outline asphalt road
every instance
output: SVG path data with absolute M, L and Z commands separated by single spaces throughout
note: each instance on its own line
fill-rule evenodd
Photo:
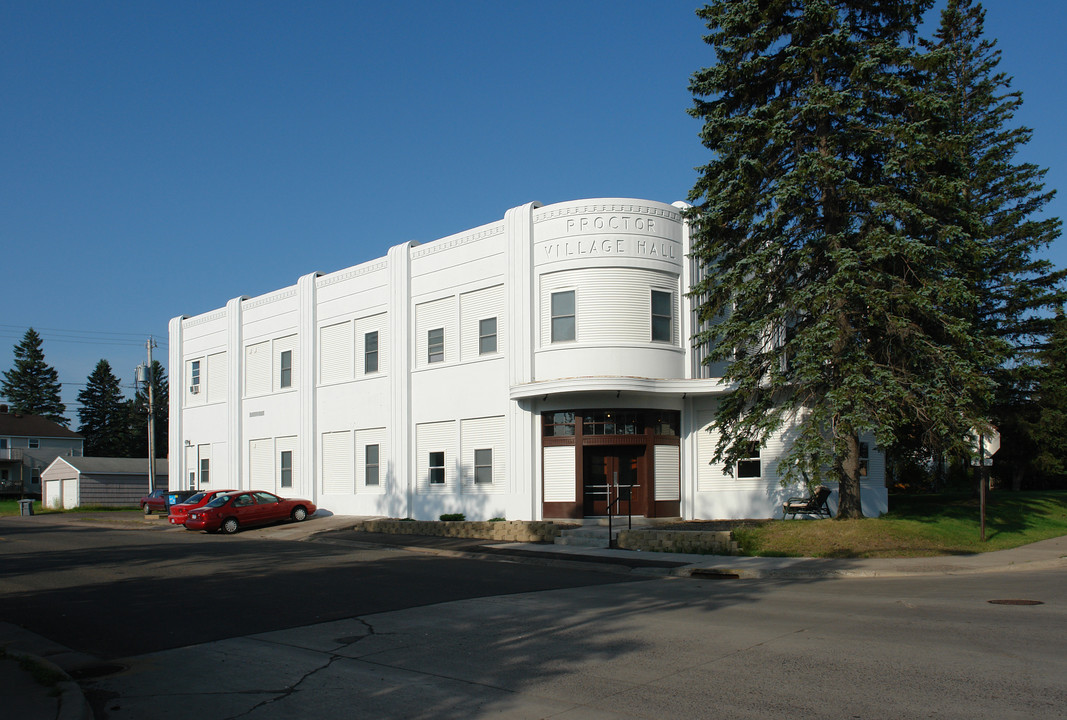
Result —
M 600 572 L 502 562 L 491 563 L 414 554 L 391 548 L 364 549 L 270 539 L 273 529 L 250 529 L 234 536 L 188 532 L 159 525 L 150 529 L 117 529 L 109 523 L 70 523 L 69 518 L 43 515 L 30 518 L 0 518 L 0 616 L 59 643 L 105 660 L 250 634 L 461 599 L 618 582 L 625 578 Z
M 637 581 L 633 576 L 504 562 L 482 562 L 279 540 L 252 531 L 232 538 L 163 531 L 112 531 L 0 520 L 0 612 L 57 641 L 120 662 L 127 670 L 81 681 L 100 720 L 189 718 L 265 720 L 302 717 L 459 718 L 1063 718 L 1067 695 L 1067 573 L 1057 570 L 877 579 L 748 580 L 664 578 Z M 1027 600 L 1038 604 L 994 604 L 992 600 Z

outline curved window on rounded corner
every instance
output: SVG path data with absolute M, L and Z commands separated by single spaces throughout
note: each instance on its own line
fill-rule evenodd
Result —
M 559 342 L 572 341 L 576 339 L 575 291 L 554 292 L 551 296 L 551 343 Z
M 651 290 L 651 340 L 658 342 L 673 342 L 673 312 L 672 293 L 664 291 Z

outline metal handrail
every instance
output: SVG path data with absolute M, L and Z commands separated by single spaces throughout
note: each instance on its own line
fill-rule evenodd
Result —
M 617 482 L 613 483 L 594 485 L 589 485 L 585 486 L 587 493 L 590 488 L 605 488 L 602 492 L 595 491 L 589 494 L 598 495 L 605 495 L 608 499 L 607 511 L 608 515 L 609 539 L 609 548 L 613 548 L 617 547 L 613 532 L 613 515 L 612 510 L 614 506 L 624 499 L 620 493 L 616 492 L 616 496 L 614 500 L 611 499 L 611 490 L 614 486 L 617 492 L 620 487 L 626 487 L 630 491 L 626 499 L 628 506 L 627 519 L 628 517 L 628 530 L 632 530 L 632 497 L 634 489 L 641 486 L 638 484 L 620 486 Z

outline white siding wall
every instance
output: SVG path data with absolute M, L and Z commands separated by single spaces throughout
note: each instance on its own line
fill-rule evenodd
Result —
M 544 502 L 576 502 L 576 452 L 573 446 L 545 447 L 543 451 L 544 471 Z
M 464 492 L 485 493 L 504 493 L 507 489 L 507 479 L 506 418 L 502 417 L 495 417 L 461 420 L 461 445 L 462 449 L 460 462 Z M 492 449 L 492 484 L 478 484 L 474 483 L 475 465 L 475 452 L 479 449 Z
M 676 275 L 640 268 L 619 267 L 615 268 L 586 268 L 549 273 L 541 276 L 540 311 L 541 347 L 551 346 L 551 294 L 558 291 L 575 290 L 576 319 L 576 342 L 590 344 L 649 343 L 651 339 L 651 289 L 672 293 L 672 322 L 674 341 L 677 345 L 679 320 L 678 311 L 678 279 Z
M 389 480 L 389 459 L 386 442 L 387 432 L 386 428 L 356 430 L 356 444 L 355 448 L 357 472 L 357 493 L 387 493 L 390 485 Z M 366 449 L 367 445 L 379 445 L 379 486 L 367 486 L 366 481 Z
M 416 461 L 417 489 L 418 493 L 451 493 L 457 491 L 456 470 L 457 454 L 455 428 L 456 423 L 452 421 L 420 424 L 416 426 L 416 440 L 417 456 Z M 445 481 L 443 485 L 429 485 L 429 456 L 430 452 L 444 452 Z
M 269 489 L 274 487 L 274 440 L 269 438 L 250 440 L 249 445 L 249 489 Z
M 272 356 L 273 368 L 273 376 L 272 387 L 274 391 L 294 389 L 298 387 L 300 366 L 297 334 L 274 339 Z M 291 376 L 289 388 L 281 388 L 281 354 L 286 351 L 291 352 Z
M 321 451 L 322 464 L 322 484 L 323 492 L 330 495 L 355 492 L 352 436 L 352 432 L 348 431 L 322 433 Z
M 465 362 L 479 358 L 480 321 L 489 318 L 496 318 L 497 342 L 497 355 L 504 349 L 506 341 L 504 333 L 505 319 L 504 286 L 498 285 L 493 287 L 465 293 L 460 296 L 460 332 L 461 360 Z
M 271 390 L 271 347 L 270 342 L 261 342 L 246 346 L 245 352 L 245 397 L 253 397 L 268 394 Z
M 423 368 L 428 366 L 428 332 L 433 329 L 444 328 L 444 363 L 433 363 L 436 365 L 453 363 L 457 358 L 456 350 L 458 345 L 456 334 L 456 298 L 451 296 L 416 305 L 415 313 L 416 319 L 416 343 L 416 367 Z
M 356 377 L 366 377 L 365 368 L 365 349 L 366 334 L 372 332 L 378 332 L 378 372 L 371 375 L 375 376 L 387 374 L 390 360 L 390 346 L 388 334 L 388 316 L 385 312 L 370 316 L 357 319 L 355 325 L 356 359 L 355 357 Z M 447 330 L 446 332 L 446 346 L 447 344 Z
M 351 379 L 353 375 L 353 324 L 347 321 L 320 328 L 319 353 L 320 357 L 319 382 L 323 385 Z
M 210 354 L 206 359 L 207 368 L 206 372 L 206 399 L 208 403 L 218 403 L 227 401 L 228 383 L 228 369 L 226 352 Z M 201 394 L 205 393 L 202 389 Z
M 672 446 L 656 445 L 654 449 L 655 478 L 654 497 L 655 501 L 674 501 L 680 499 L 680 446 Z

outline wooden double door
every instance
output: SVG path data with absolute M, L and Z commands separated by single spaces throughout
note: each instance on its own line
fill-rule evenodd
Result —
M 646 516 L 646 498 L 648 490 L 642 481 L 647 474 L 644 468 L 646 447 L 642 445 L 624 446 L 587 446 L 583 448 L 583 513 L 586 517 L 607 515 L 609 503 L 621 497 L 611 510 L 613 515 L 628 514 Z

